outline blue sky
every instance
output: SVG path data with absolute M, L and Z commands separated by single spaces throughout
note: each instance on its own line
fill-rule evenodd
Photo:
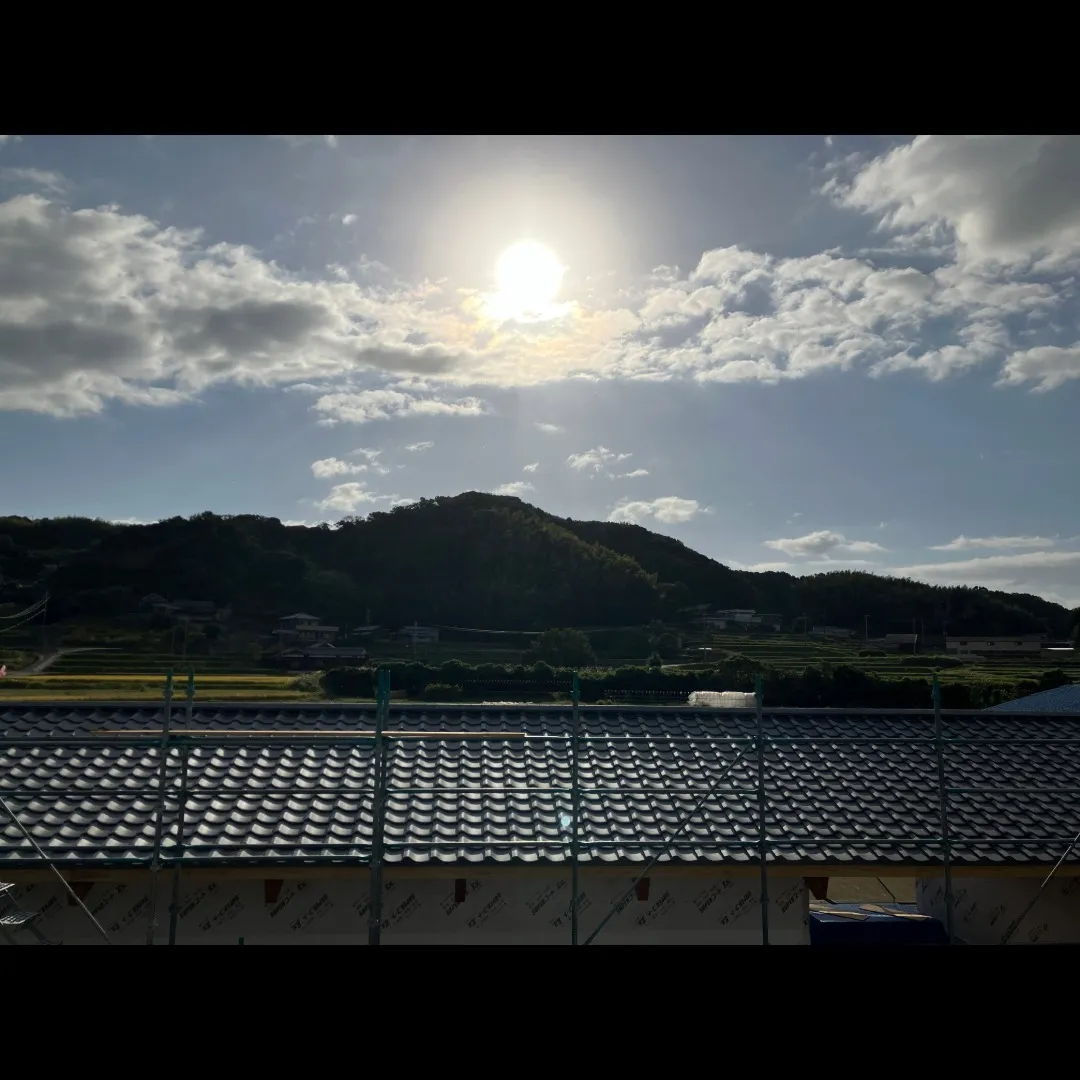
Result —
M 144 521 L 207 510 L 316 522 L 461 490 L 508 491 L 559 515 L 639 521 L 733 566 L 811 572 L 852 566 L 929 580 L 1032 592 L 1080 605 L 1076 421 L 1080 414 L 1080 139 L 1071 136 L 773 137 L 316 137 L 0 137 L 0 432 L 2 512 L 38 516 L 75 514 Z

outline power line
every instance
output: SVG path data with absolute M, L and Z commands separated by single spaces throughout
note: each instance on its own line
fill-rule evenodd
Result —
M 23 616 L 36 614 L 40 609 L 46 605 L 50 597 L 47 591 L 46 594 L 40 599 L 21 611 L 10 615 L 0 616 L 0 620 L 7 621 L 19 619 Z

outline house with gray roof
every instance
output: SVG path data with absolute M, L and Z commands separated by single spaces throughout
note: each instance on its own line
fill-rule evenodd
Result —
M 392 706 L 377 755 L 371 706 L 194 704 L 188 715 L 175 711 L 164 760 L 161 706 L 15 702 L 0 708 L 0 791 L 18 821 L 0 821 L 0 875 L 48 939 L 70 944 L 101 941 L 87 914 L 62 891 L 44 860 L 58 868 L 110 940 L 119 943 L 357 943 L 568 944 L 576 921 L 579 941 L 601 944 L 806 944 L 810 894 L 823 897 L 831 876 L 918 877 L 927 914 L 938 913 L 949 896 L 956 940 L 990 940 L 1021 913 L 1031 890 L 1065 854 L 1058 878 L 1063 888 L 1080 876 L 1080 854 L 1064 842 L 1080 828 L 1080 717 L 961 711 L 935 715 L 922 711 L 763 710 L 723 710 L 686 707 L 583 707 L 549 706 Z M 1007 879 L 1015 895 L 995 926 L 973 894 L 991 895 Z M 1080 940 L 1066 907 L 1035 940 Z M 944 763 L 947 821 L 943 822 L 938 753 Z
M 1080 684 L 1069 684 L 1038 692 L 991 708 L 986 711 L 999 712 L 1030 713 L 1080 713 Z

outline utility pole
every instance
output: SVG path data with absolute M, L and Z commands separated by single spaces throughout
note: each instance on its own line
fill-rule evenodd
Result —
M 912 621 L 912 637 L 913 635 L 912 650 L 913 654 L 917 652 L 918 638 L 916 630 L 916 618 L 913 614 Z
M 869 616 L 867 613 L 864 617 L 864 643 L 868 643 L 869 638 L 868 629 L 868 624 Z
M 41 651 L 43 660 L 48 653 L 47 626 L 47 615 L 48 593 L 47 592 L 42 608 L 41 637 Z

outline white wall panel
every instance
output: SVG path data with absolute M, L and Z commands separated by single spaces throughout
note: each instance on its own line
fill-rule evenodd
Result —
M 545 877 L 507 875 L 466 878 L 466 900 L 456 904 L 454 878 L 385 878 L 382 915 L 384 944 L 523 944 L 554 945 L 570 943 L 570 875 Z M 266 904 L 263 880 L 182 881 L 178 942 L 188 944 L 260 944 L 366 944 L 369 898 L 367 874 L 351 878 L 286 880 L 275 902 Z M 759 944 L 761 936 L 758 878 L 652 878 L 647 901 L 631 895 L 597 938 L 596 944 Z M 117 944 L 143 944 L 149 900 L 145 883 L 96 883 L 84 900 Z M 46 883 L 18 887 L 19 906 L 43 912 L 39 925 L 46 937 L 67 944 L 101 943 L 81 909 L 71 905 L 60 886 Z M 803 879 L 786 878 L 770 881 L 769 923 L 771 944 L 809 944 L 808 899 Z M 580 908 L 581 940 L 590 933 L 634 879 L 583 874 Z M 162 871 L 158 905 L 158 943 L 167 942 L 172 874 Z M 23 931 L 18 940 L 32 941 Z
M 1045 874 L 1038 877 L 987 879 L 958 877 L 953 879 L 954 937 L 968 944 L 999 944 L 1010 925 L 1018 918 L 1039 890 Z M 1008 944 L 1080 944 L 1080 877 L 1054 877 L 1043 891 L 1034 907 L 1018 926 Z M 920 912 L 946 922 L 945 884 L 942 878 L 919 879 L 916 884 L 916 902 Z

